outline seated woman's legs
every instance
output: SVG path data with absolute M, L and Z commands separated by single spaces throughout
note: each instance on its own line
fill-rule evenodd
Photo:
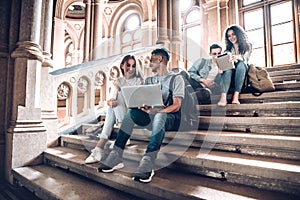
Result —
M 91 153 L 89 157 L 87 159 L 86 157 L 85 163 L 88 164 L 100 161 L 103 159 L 105 153 L 104 151 L 104 147 L 111 133 L 116 120 L 114 112 L 112 108 L 110 107 L 108 107 L 104 124 L 102 131 L 100 135 L 100 138 L 97 143 L 95 148 L 91 150 Z
M 232 102 L 234 104 L 240 104 L 239 99 L 239 95 L 241 91 L 248 68 L 248 66 L 243 62 L 239 61 L 236 65 L 235 67 L 235 71 L 234 88 L 234 92 Z
M 227 94 L 231 83 L 232 73 L 233 75 L 233 70 L 234 69 L 230 70 L 223 71 L 221 78 L 221 97 L 218 103 L 218 106 L 226 106 L 227 102 Z

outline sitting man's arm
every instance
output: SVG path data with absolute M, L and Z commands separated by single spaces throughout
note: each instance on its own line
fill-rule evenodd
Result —
M 202 78 L 199 73 L 200 69 L 203 68 L 205 62 L 204 58 L 200 59 L 199 59 L 195 61 L 190 69 L 188 69 L 188 73 L 189 73 L 191 78 L 197 81 L 200 81 L 200 78 Z

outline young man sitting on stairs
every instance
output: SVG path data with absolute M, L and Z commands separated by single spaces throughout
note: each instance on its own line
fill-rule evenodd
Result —
M 181 109 L 181 102 L 184 97 L 184 81 L 182 76 L 175 76 L 173 87 L 169 88 L 170 79 L 176 74 L 173 72 L 168 70 L 169 55 L 169 51 L 163 48 L 159 48 L 152 51 L 150 62 L 150 68 L 156 75 L 146 78 L 145 84 L 160 84 L 162 89 L 162 96 L 165 103 L 167 100 L 171 89 L 173 96 L 173 104 L 169 105 L 165 105 L 165 107 L 155 107 L 153 108 L 148 106 L 138 109 L 129 109 L 124 118 L 116 139 L 113 149 L 105 160 L 101 164 L 98 169 L 99 172 L 112 172 L 117 169 L 123 168 L 124 166 L 122 158 L 126 142 L 130 137 L 135 124 L 148 127 L 152 131 L 146 151 L 139 163 L 139 165 L 133 174 L 133 180 L 140 181 L 146 183 L 151 181 L 154 174 L 155 161 L 163 140 L 166 130 L 173 130 L 175 123 L 175 113 Z
M 212 44 L 209 49 L 209 58 L 201 58 L 195 61 L 195 62 L 189 70 L 188 68 L 188 72 L 190 75 L 190 83 L 196 93 L 199 103 L 200 104 L 210 104 L 211 93 L 215 94 L 219 94 L 220 92 L 220 84 L 222 71 L 217 65 L 215 59 L 218 55 L 221 55 L 222 49 L 220 45 L 216 44 Z

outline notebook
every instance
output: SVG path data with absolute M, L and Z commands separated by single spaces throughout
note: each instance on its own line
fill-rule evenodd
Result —
M 124 98 L 127 107 L 130 108 L 134 108 L 141 107 L 144 105 L 158 107 L 162 107 L 164 106 L 162 98 L 162 95 L 161 88 L 160 84 L 152 84 L 148 85 L 130 86 L 125 86 L 121 87 L 122 94 Z
M 234 63 L 229 61 L 230 57 L 230 55 L 226 53 L 224 54 L 223 54 L 219 56 L 218 56 L 214 59 L 216 59 L 217 66 L 224 71 L 227 70 L 235 68 L 235 67 Z

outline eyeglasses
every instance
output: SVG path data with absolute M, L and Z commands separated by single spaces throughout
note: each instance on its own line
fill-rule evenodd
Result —
M 134 64 L 132 65 L 128 63 L 126 66 L 128 67 L 132 66 L 134 68 L 137 66 Z
M 219 53 L 210 53 L 213 55 L 221 55 L 221 52 L 217 52 Z

